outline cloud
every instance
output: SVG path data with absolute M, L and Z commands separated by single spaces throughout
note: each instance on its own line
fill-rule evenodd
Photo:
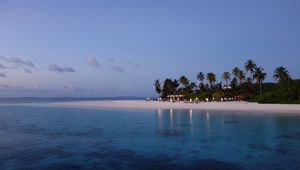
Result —
M 63 73 L 68 72 L 76 72 L 76 70 L 74 68 L 70 67 L 62 67 L 54 64 L 50 64 L 48 67 L 48 70 L 51 71 Z
M 28 88 L 27 87 L 27 91 L 31 92 L 46 93 L 51 93 L 51 90 L 47 89 L 45 89 L 41 87 L 38 85 L 34 85 L 32 86 Z
M 13 64 L 15 68 L 22 66 L 28 66 L 26 67 L 36 68 L 33 62 L 31 61 L 26 61 L 21 59 L 17 57 L 8 57 L 0 56 L 0 60 L 1 59 L 6 62 L 9 63 Z
M 51 91 L 46 89 L 40 88 L 42 87 L 36 86 L 37 85 L 31 87 L 17 86 L 1 85 L 0 86 L 0 91 L 9 91 L 14 93 L 18 92 L 16 93 L 50 93 Z
M 111 68 L 113 71 L 120 72 L 125 72 L 129 69 L 141 69 L 141 65 L 136 63 L 134 63 L 126 59 L 117 59 L 117 60 L 113 58 L 107 58 L 108 62 L 110 62 L 111 66 Z
M 0 91 L 8 91 L 12 89 L 13 88 L 8 85 L 0 85 Z
M 141 69 L 141 65 L 139 64 L 132 64 L 132 68 L 133 67 L 137 69 Z
M 0 78 L 7 78 L 7 75 L 4 73 L 0 73 Z
M 32 71 L 28 69 L 24 69 L 25 73 L 30 74 L 32 74 Z
M 94 57 L 90 57 L 87 59 L 87 63 L 92 66 L 98 68 L 101 66 L 98 62 Z
M 76 86 L 69 84 L 65 84 L 67 85 L 63 85 L 63 88 L 68 89 L 72 91 L 79 92 L 83 92 L 83 90 Z
M 24 91 L 28 92 L 29 91 L 26 87 L 22 86 L 17 86 L 16 89 L 20 91 Z
M 109 58 L 111 57 L 107 58 L 107 60 L 111 63 L 115 63 L 117 61 L 113 58 Z
M 111 67 L 112 69 L 113 70 L 117 72 L 125 72 L 126 71 L 124 67 L 120 65 L 115 65 Z
M 104 87 L 101 89 L 109 91 L 113 91 L 115 89 L 111 87 Z
M 122 60 L 121 62 L 128 66 L 136 69 L 140 69 L 141 67 L 141 65 L 140 64 L 132 63 L 131 61 L 124 59 L 126 60 Z
M 7 69 L 8 67 L 0 63 L 0 69 Z

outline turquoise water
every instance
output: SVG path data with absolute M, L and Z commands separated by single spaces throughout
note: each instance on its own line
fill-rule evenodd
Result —
M 54 107 L 43 104 L 15 104 L 10 105 L 0 105 L 0 169 L 181 169 L 300 169 L 300 116 L 291 114 L 242 113 L 226 111 L 184 110 L 150 110 L 118 109 L 103 109 Z

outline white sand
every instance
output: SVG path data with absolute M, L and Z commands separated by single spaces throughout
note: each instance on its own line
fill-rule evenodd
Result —
M 145 109 L 192 109 L 215 110 L 221 110 L 244 111 L 261 111 L 265 113 L 296 113 L 300 114 L 300 104 L 262 104 L 243 102 L 209 102 L 191 103 L 177 102 L 173 103 L 169 102 L 148 101 L 138 100 L 111 100 L 105 101 L 83 101 L 67 102 L 51 103 L 51 105 L 62 106 L 73 106 L 88 107 L 111 108 L 122 108 Z

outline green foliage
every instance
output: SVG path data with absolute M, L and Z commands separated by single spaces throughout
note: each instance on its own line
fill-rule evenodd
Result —
M 159 94 L 160 94 L 162 90 L 161 89 L 161 85 L 159 80 L 157 79 L 155 82 L 154 87 L 155 85 L 155 91 Z
M 244 65 L 245 72 L 238 67 L 234 67 L 231 75 L 227 70 L 223 73 L 221 78 L 226 82 L 226 86 L 223 86 L 222 83 L 216 83 L 217 81 L 216 75 L 212 72 L 207 73 L 206 76 L 203 72 L 199 72 L 196 77 L 199 82 L 199 86 L 189 80 L 186 76 L 181 76 L 178 83 L 177 79 L 166 79 L 162 85 L 159 80 L 155 80 L 155 90 L 162 98 L 166 98 L 169 95 L 175 95 L 177 94 L 184 95 L 187 100 L 191 99 L 195 100 L 197 98 L 200 100 L 210 99 L 221 100 L 222 97 L 231 98 L 239 95 L 244 96 L 246 100 L 254 102 L 265 103 L 300 103 L 300 80 L 292 80 L 287 69 L 283 67 L 279 67 L 275 69 L 273 77 L 278 83 L 263 83 L 267 75 L 262 67 L 258 67 L 252 60 L 248 60 Z M 248 73 L 251 77 L 246 77 Z M 205 83 L 205 77 L 206 79 L 208 83 Z M 179 81 L 181 86 L 179 87 Z M 230 86 L 228 85 L 230 81 Z
M 253 85 L 247 82 L 248 83 L 244 83 L 240 86 L 239 91 L 240 92 L 236 95 L 241 95 L 245 97 L 247 99 L 251 98 L 251 97 L 253 93 Z
M 207 98 L 211 99 L 211 95 L 209 91 L 205 91 L 207 92 L 202 92 L 202 93 L 198 95 L 198 99 L 203 101 Z
M 197 80 L 200 80 L 198 81 L 203 82 L 205 79 L 205 74 L 203 72 L 199 72 L 197 75 Z
M 212 97 L 209 91 L 204 91 L 206 92 L 193 92 L 188 94 L 185 98 L 188 100 L 190 99 L 195 100 L 196 98 L 201 101 L 205 101 L 206 98 L 211 99 Z
M 233 90 L 231 89 L 225 89 L 223 93 L 224 93 L 224 97 L 229 98 L 233 97 L 234 95 Z
M 209 72 L 208 74 L 207 72 L 206 78 L 210 84 L 212 86 L 216 81 L 216 76 L 213 72 Z
M 226 81 L 226 85 L 228 86 L 229 85 L 228 82 L 231 78 L 231 74 L 227 71 L 225 71 L 222 76 L 222 79 Z
M 268 88 L 268 92 L 264 93 L 260 95 L 255 96 L 251 101 L 254 101 L 260 103 L 280 103 L 284 104 L 291 103 L 293 104 L 300 103 L 299 99 L 300 93 L 300 80 L 294 80 L 286 83 L 272 84 L 268 84 L 264 85 Z
M 187 77 L 185 76 L 181 76 L 179 80 L 179 81 L 183 86 L 187 87 L 189 85 L 189 81 Z
M 263 73 L 264 69 L 260 67 L 256 67 L 258 68 L 255 68 L 255 71 L 253 75 L 253 78 L 256 79 L 256 83 L 260 86 L 259 87 L 260 94 L 262 94 L 262 83 L 265 79 L 267 75 L 264 71 Z
M 238 74 L 238 77 L 241 85 L 243 83 L 245 79 L 245 75 L 244 71 L 240 70 Z
M 169 95 L 175 94 L 177 92 L 177 88 L 179 85 L 177 81 L 178 80 L 174 80 L 174 81 L 171 79 L 167 79 L 164 81 L 162 93 L 162 97 L 165 98 Z
M 199 88 L 200 92 L 203 92 L 207 90 L 204 84 L 202 82 L 199 84 Z
M 241 70 L 237 67 L 234 67 L 232 71 L 232 73 L 236 79 L 238 79 L 240 71 Z
M 287 69 L 281 66 L 282 67 L 277 67 L 274 72 L 273 76 L 274 80 L 279 81 L 277 82 L 281 83 L 287 82 L 291 79 L 289 73 Z
M 197 98 L 199 99 L 199 93 L 193 92 L 194 93 L 189 93 L 186 97 L 187 100 L 191 99 L 194 100 Z
M 215 100 L 216 101 L 221 101 L 221 99 L 223 96 L 220 92 L 216 92 L 212 94 L 212 96 Z
M 248 60 L 247 61 L 244 65 L 244 67 L 246 71 L 252 73 L 250 74 L 254 73 L 255 68 L 257 67 L 253 60 L 250 59 Z

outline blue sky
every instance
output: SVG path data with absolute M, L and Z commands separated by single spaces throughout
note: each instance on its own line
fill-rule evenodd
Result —
M 268 73 L 267 81 L 272 81 L 272 73 L 276 66 L 286 66 L 293 78 L 300 78 L 300 0 L 282 0 L 246 1 L 234 0 L 224 1 L 220 0 L 194 1 L 173 0 L 155 1 L 128 0 L 120 1 L 109 0 L 105 1 L 98 0 L 78 1 L 69 0 L 53 1 L 48 0 L 38 1 L 24 1 L 0 0 L 0 97 L 33 96 L 45 97 L 64 96 L 122 96 L 126 95 L 145 96 L 154 96 L 153 84 L 155 79 L 176 78 L 184 74 L 194 81 L 198 71 L 208 72 L 212 71 L 216 73 L 220 82 L 222 72 L 231 71 L 234 66 L 243 67 L 244 62 L 251 58 Z

